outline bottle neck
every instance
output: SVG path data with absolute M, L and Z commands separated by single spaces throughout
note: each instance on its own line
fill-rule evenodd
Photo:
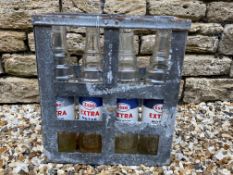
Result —
M 135 55 L 133 44 L 133 37 L 134 35 L 132 31 L 129 31 L 121 30 L 119 40 L 119 53 L 120 57 L 121 55 L 123 56 L 125 55 L 134 57 Z
M 61 61 L 65 62 L 66 52 L 67 52 L 66 35 L 66 28 L 63 26 L 53 26 L 52 29 L 52 44 L 53 52 L 55 59 L 59 59 L 60 60 L 59 63 L 63 62 Z M 66 63 L 62 63 L 64 64 Z
M 167 59 L 169 57 L 170 53 L 171 37 L 171 31 L 169 30 L 159 30 L 158 32 L 157 30 L 156 38 L 155 42 L 154 49 L 153 53 L 152 58 L 162 58 Z
M 133 32 L 128 30 L 122 30 L 120 31 L 119 44 L 119 51 L 118 70 L 118 81 L 122 83 L 132 83 L 137 81 L 137 65 L 136 58 L 134 50 L 133 36 L 134 36 Z
M 82 60 L 81 75 L 81 81 L 88 82 L 98 82 L 102 81 L 102 54 L 101 54 L 99 45 L 100 35 L 99 28 L 87 28 L 86 31 L 86 41 L 85 52 Z
M 56 66 L 56 79 L 59 80 L 64 80 L 62 81 L 68 80 L 73 77 L 72 72 L 69 65 L 66 64 L 67 58 L 65 57 L 69 56 L 67 54 L 66 33 L 66 27 L 62 26 L 53 26 L 52 29 L 52 39 L 53 49 L 54 59 Z
M 52 34 L 53 32 L 52 37 L 53 48 L 54 50 L 63 51 L 61 50 L 65 51 L 67 49 L 66 38 L 66 28 L 63 26 L 53 26 L 52 29 Z
M 90 54 L 88 53 L 93 54 L 100 54 L 99 41 L 100 34 L 99 29 L 95 28 L 87 28 L 86 31 L 86 40 L 85 53 Z

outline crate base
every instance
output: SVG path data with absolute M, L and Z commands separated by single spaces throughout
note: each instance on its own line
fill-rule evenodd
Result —
M 48 163 L 52 163 L 73 164 L 79 164 L 100 165 L 118 165 L 120 164 L 130 166 L 139 166 L 142 164 L 146 166 L 163 166 L 168 165 L 170 164 L 170 156 L 168 156 L 169 158 L 165 159 L 161 159 L 159 155 L 154 156 L 140 155 L 119 154 L 109 155 L 97 155 L 85 153 L 86 154 L 78 153 L 52 153 L 48 151 L 44 151 Z

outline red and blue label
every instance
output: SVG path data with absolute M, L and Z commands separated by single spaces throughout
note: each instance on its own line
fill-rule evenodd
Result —
M 158 124 L 162 121 L 161 120 L 163 109 L 163 102 L 164 104 L 163 100 L 157 99 L 144 99 L 143 104 L 143 108 L 142 121 L 146 123 Z
M 103 106 L 102 98 L 94 97 L 80 97 L 79 100 L 79 120 L 94 121 L 101 121 L 102 119 L 102 104 Z
M 138 106 L 139 104 L 137 99 L 117 99 L 117 120 L 124 122 L 137 122 L 138 120 Z
M 63 120 L 73 120 L 75 119 L 74 110 L 74 98 L 72 97 L 57 97 L 56 102 L 56 115 L 58 119 Z

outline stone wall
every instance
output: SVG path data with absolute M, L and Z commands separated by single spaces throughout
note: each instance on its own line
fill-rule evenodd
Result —
M 128 0 L 105 0 L 104 4 L 98 0 L 64 0 L 63 8 L 65 12 L 102 13 L 119 13 L 133 15 L 173 15 L 184 18 L 190 18 L 193 22 L 192 27 L 189 32 L 187 43 L 186 57 L 184 61 L 183 80 L 181 84 L 181 95 L 180 100 L 186 103 L 197 103 L 203 101 L 228 100 L 233 100 L 233 64 L 232 60 L 233 54 L 233 0 Z M 52 0 L 48 1 L 44 0 L 0 0 L 0 57 L 5 73 L 0 75 L 0 103 L 33 103 L 38 102 L 39 96 L 35 57 L 35 48 L 31 22 L 31 15 L 35 14 L 51 12 L 58 12 L 58 0 Z M 154 36 L 152 33 L 137 31 L 137 36 L 135 36 L 135 44 L 139 66 L 145 66 L 148 62 L 150 56 L 152 52 L 152 47 Z M 85 46 L 84 31 L 81 29 L 70 29 L 68 36 L 69 51 L 75 56 L 82 54 Z

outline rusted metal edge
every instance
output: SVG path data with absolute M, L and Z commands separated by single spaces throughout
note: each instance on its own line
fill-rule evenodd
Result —
M 54 25 L 75 26 L 80 27 L 92 27 L 117 28 L 123 28 L 140 29 L 143 25 L 143 29 L 165 29 L 182 30 L 186 30 L 190 29 L 191 25 L 191 21 L 187 19 L 181 19 L 176 17 L 168 16 L 134 16 L 118 15 L 96 14 L 82 14 L 78 13 L 74 14 L 69 14 L 62 13 L 58 14 L 53 14 L 35 15 L 32 17 L 32 21 L 33 25 L 45 25 L 49 26 Z

